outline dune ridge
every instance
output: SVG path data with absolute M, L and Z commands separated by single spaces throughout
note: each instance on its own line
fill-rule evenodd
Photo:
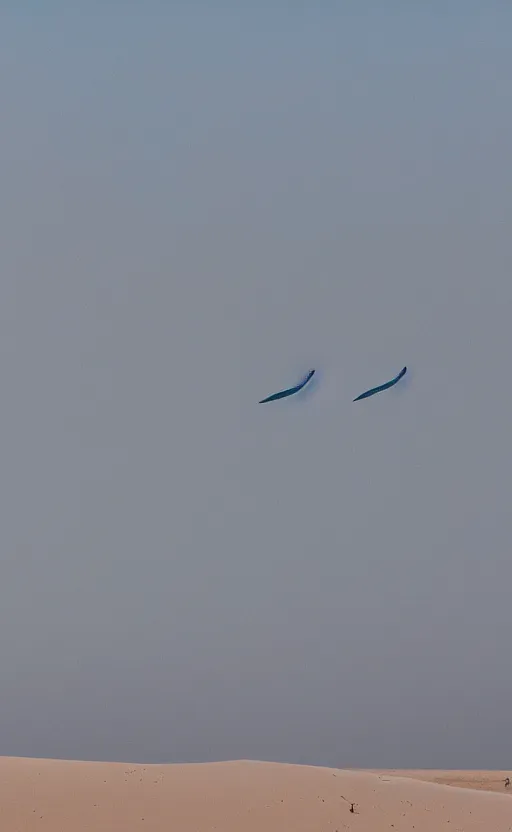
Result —
M 2 757 L 0 761 L 0 829 L 4 832 L 131 832 L 138 830 L 153 832 L 299 832 L 343 832 L 350 830 L 381 832 L 433 832 L 439 830 L 450 832 L 512 832 L 512 794 L 496 792 L 498 782 L 502 786 L 507 772 L 468 772 L 380 770 L 347 770 L 245 760 L 211 763 L 150 765 Z

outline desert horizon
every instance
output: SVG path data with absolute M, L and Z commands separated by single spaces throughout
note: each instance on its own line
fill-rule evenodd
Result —
M 42 759 L 23 757 L 1 757 L 0 762 L 1 801 L 0 821 L 3 832 L 92 832 L 150 830 L 154 832 L 201 832 L 216 829 L 220 832 L 339 832 L 346 830 L 377 832 L 393 829 L 432 832 L 445 828 L 460 832 L 508 832 L 512 827 L 512 795 L 507 793 L 506 779 L 510 774 L 503 771 L 341 769 L 250 760 L 219 761 L 215 763 L 147 764 Z
M 256 3 L 80 3 L 8 4 L 2 16 L 0 375 L 2 384 L 0 638 L 0 832 L 512 832 L 512 759 L 507 721 L 512 683 L 511 443 L 512 182 L 510 101 L 512 4 Z

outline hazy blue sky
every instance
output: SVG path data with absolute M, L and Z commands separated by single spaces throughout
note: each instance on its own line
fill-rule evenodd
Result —
M 510 765 L 509 713 L 512 691 L 512 384 L 512 220 L 511 8 L 499 3 L 359 4 L 239 6 L 147 2 L 82 13 L 47 3 L 43 12 L 3 11 L 0 28 L 1 174 L 0 320 L 1 444 L 0 670 L 0 754 L 171 762 L 243 757 L 348 766 L 505 767 Z M 299 398 L 259 406 L 260 398 L 295 382 L 312 366 L 318 380 Z M 354 396 L 396 374 L 405 363 L 411 372 L 398 388 L 354 405 Z

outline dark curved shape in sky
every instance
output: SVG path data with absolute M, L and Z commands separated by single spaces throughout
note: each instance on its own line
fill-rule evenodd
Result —
M 407 370 L 406 365 L 395 378 L 381 385 L 371 389 L 363 393 L 353 400 L 354 402 L 371 396 L 376 394 L 393 386 L 404 376 Z
M 301 383 L 295 386 L 271 395 L 268 397 L 260 401 L 259 403 L 264 403 L 277 400 L 283 398 L 293 395 L 297 393 L 306 386 L 316 371 L 311 369 Z

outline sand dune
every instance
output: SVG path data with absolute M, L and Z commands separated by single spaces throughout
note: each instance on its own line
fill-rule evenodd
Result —
M 482 791 L 482 783 L 502 780 L 500 772 L 414 772 L 352 771 L 247 761 L 176 765 L 144 765 L 46 760 L 19 758 L 0 758 L 0 829 L 5 832 L 158 832 L 302 832 L 344 832 L 351 829 L 360 832 L 441 832 L 512 832 L 512 795 Z M 456 787 L 444 784 L 447 780 L 458 783 Z
M 412 778 L 412 779 L 465 788 L 489 791 L 512 795 L 512 782 L 508 786 L 506 780 L 512 780 L 512 770 L 506 771 L 478 771 L 456 770 L 405 770 L 391 769 L 389 770 L 371 770 L 381 774 Z

